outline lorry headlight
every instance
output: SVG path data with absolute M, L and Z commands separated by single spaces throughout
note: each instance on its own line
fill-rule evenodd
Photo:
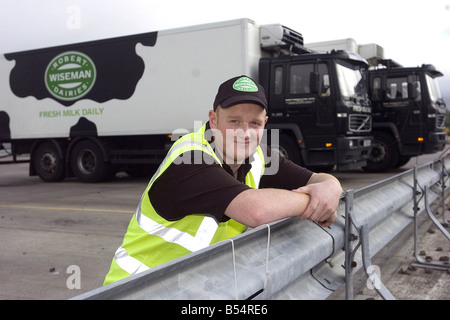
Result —
M 352 148 L 354 147 L 354 140 L 349 140 L 349 147 Z

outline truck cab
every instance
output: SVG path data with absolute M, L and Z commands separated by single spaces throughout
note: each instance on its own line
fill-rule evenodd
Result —
M 377 68 L 370 71 L 370 88 L 369 93 L 372 102 L 373 114 L 374 145 L 367 165 L 364 169 L 370 172 L 378 172 L 387 171 L 406 164 L 412 156 L 433 153 L 443 150 L 446 142 L 445 121 L 445 115 L 446 105 L 442 98 L 437 80 L 438 77 L 443 76 L 433 65 L 427 64 L 414 68 L 403 67 L 394 61 L 390 60 L 379 60 Z
M 259 80 L 265 89 L 269 104 L 269 121 L 266 128 L 279 130 L 279 149 L 282 154 L 294 162 L 314 170 L 327 171 L 336 166 L 336 170 L 352 170 L 365 166 L 371 150 L 372 110 L 368 96 L 367 81 L 367 61 L 358 55 L 347 51 L 333 51 L 329 53 L 317 53 L 304 47 L 304 50 L 297 50 L 297 54 L 290 54 L 261 59 L 259 67 Z

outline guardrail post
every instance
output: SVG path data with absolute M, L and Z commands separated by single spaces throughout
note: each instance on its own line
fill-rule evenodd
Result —
M 414 218 L 414 256 L 416 260 L 420 260 L 418 248 L 418 227 L 419 225 L 418 220 L 418 216 L 420 208 L 419 209 L 418 204 L 420 201 L 420 197 L 418 200 L 418 195 L 422 194 L 420 193 L 422 192 L 418 191 L 418 186 L 420 189 L 420 185 L 418 185 L 417 178 L 417 165 L 415 165 L 413 169 L 413 200 L 414 206 L 413 205 Z
M 442 217 L 442 225 L 445 227 L 450 227 L 450 221 L 445 218 L 445 214 L 446 210 L 445 205 L 445 197 L 446 181 L 448 181 L 449 177 L 448 171 L 446 169 L 445 165 L 444 156 L 440 158 L 442 172 L 441 173 L 441 185 L 442 189 L 441 193 Z M 446 177 L 448 178 L 446 180 L 445 176 Z
M 356 251 L 352 249 L 351 241 L 355 239 L 355 234 L 351 233 L 352 229 L 351 215 L 353 211 L 353 200 L 354 190 L 349 190 L 344 194 L 345 208 L 345 227 L 344 225 L 345 240 L 344 244 L 345 258 L 344 264 L 345 270 L 345 292 L 347 300 L 353 300 L 354 296 L 353 289 L 353 272 L 354 262 L 353 258 Z
M 374 288 L 378 293 L 384 300 L 395 300 L 394 296 L 391 293 L 383 283 L 378 275 L 375 271 L 371 262 L 370 256 L 369 241 L 369 229 L 368 224 L 364 224 L 359 228 L 360 234 L 360 242 L 362 245 L 362 257 L 364 270 L 368 278 L 371 282 Z
M 419 210 L 417 196 L 417 195 L 421 193 L 417 191 L 418 186 L 422 191 L 422 196 L 424 199 L 425 210 L 428 216 L 433 223 L 443 234 L 450 242 L 450 234 L 438 220 L 434 215 L 429 205 L 428 201 L 427 190 L 428 190 L 427 186 L 422 187 L 418 184 L 417 177 L 417 165 L 414 168 L 414 235 L 414 257 L 416 261 L 410 264 L 415 267 L 430 268 L 440 270 L 450 270 L 450 265 L 439 262 L 429 262 L 422 258 L 419 253 L 418 246 L 419 239 L 418 222 L 418 218 Z M 442 169 L 442 175 L 441 179 L 442 185 L 442 191 L 441 195 L 444 201 L 445 197 L 445 193 L 444 174 L 444 169 Z M 441 160 L 442 168 L 444 168 L 444 162 Z M 442 210 L 445 211 L 444 204 L 443 202 L 442 206 Z
M 368 278 L 372 283 L 373 286 L 380 296 L 384 299 L 394 300 L 395 298 L 382 282 L 372 266 L 370 255 L 369 242 L 369 232 L 370 230 L 368 224 L 359 225 L 352 219 L 353 213 L 354 190 L 348 190 L 345 195 L 345 241 L 344 245 L 345 253 L 345 272 L 346 294 L 346 299 L 351 300 L 354 298 L 353 287 L 353 269 L 355 266 L 354 256 L 360 245 L 362 248 L 362 258 L 364 270 Z M 359 241 L 357 245 L 354 249 L 352 248 L 351 241 L 358 239 L 352 232 L 352 226 L 354 226 L 359 234 Z

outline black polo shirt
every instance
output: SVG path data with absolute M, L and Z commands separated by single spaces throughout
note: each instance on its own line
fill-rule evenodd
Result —
M 250 188 L 244 183 L 246 175 L 252 167 L 248 160 L 238 168 L 237 178 L 235 178 L 230 167 L 224 163 L 222 167 L 208 155 L 199 151 L 191 151 L 191 164 L 182 163 L 178 164 L 172 163 L 156 180 L 148 192 L 150 201 L 157 213 L 167 220 L 171 221 L 178 220 L 190 214 L 207 214 L 215 217 L 217 221 L 223 222 L 229 219 L 224 213 L 226 208 L 237 195 Z M 307 169 L 297 165 L 277 154 L 275 159 L 279 161 L 278 171 L 273 175 L 265 175 L 261 177 L 259 188 L 276 188 L 290 190 L 306 185 L 313 173 Z M 270 158 L 266 154 L 266 164 Z M 270 160 L 275 161 L 272 156 Z M 271 149 L 267 149 L 269 154 Z M 201 164 L 198 159 L 202 159 Z

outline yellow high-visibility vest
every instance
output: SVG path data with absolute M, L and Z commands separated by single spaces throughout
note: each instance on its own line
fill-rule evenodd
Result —
M 130 222 L 122 244 L 117 250 L 111 264 L 110 270 L 105 279 L 104 285 L 114 282 L 134 274 L 138 273 L 206 247 L 212 244 L 235 236 L 242 233 L 246 230 L 246 226 L 232 219 L 219 223 L 214 217 L 204 214 L 193 214 L 176 221 L 169 221 L 160 216 L 153 207 L 149 199 L 148 192 L 154 182 L 168 167 L 173 161 L 179 161 L 184 153 L 188 154 L 192 151 L 199 150 L 211 156 L 222 166 L 221 162 L 214 152 L 209 143 L 205 138 L 205 132 L 206 124 L 199 131 L 185 135 L 175 142 L 162 163 L 150 181 L 142 196 L 136 211 Z M 245 177 L 245 184 L 252 188 L 258 188 L 260 179 L 264 172 L 264 156 L 259 145 L 252 159 L 252 167 Z

